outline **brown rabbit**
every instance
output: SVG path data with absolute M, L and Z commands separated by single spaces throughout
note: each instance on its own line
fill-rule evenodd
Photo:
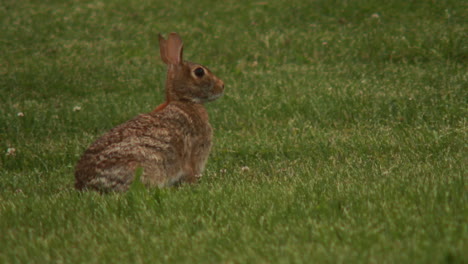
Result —
M 183 45 L 181 38 L 175 33 L 171 33 L 166 41 L 160 34 L 159 39 L 161 58 L 168 67 L 166 85 L 166 101 L 150 113 L 140 115 L 114 128 L 93 143 L 84 153 L 77 165 L 75 172 L 76 182 L 75 187 L 80 190 L 87 189 L 92 189 L 100 191 L 126 191 L 134 179 L 136 169 L 140 167 L 144 170 L 140 179 L 146 186 L 169 186 L 183 182 L 194 183 L 200 177 L 208 157 L 212 142 L 212 129 L 208 119 L 208 115 L 203 103 L 215 100 L 223 94 L 224 83 L 204 66 L 192 62 L 182 61 Z

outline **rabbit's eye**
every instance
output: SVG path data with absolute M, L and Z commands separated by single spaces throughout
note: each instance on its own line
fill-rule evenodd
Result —
M 204 76 L 205 74 L 205 72 L 203 68 L 199 67 L 195 69 L 194 72 L 196 76 L 200 78 Z

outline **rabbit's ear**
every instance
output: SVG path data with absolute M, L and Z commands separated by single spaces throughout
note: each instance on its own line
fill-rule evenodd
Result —
M 181 64 L 183 61 L 182 54 L 183 56 L 183 44 L 181 39 L 177 33 L 170 33 L 167 40 L 165 45 L 166 47 L 166 57 L 169 65 L 170 64 L 175 64 L 173 65 Z
M 159 40 L 160 52 L 161 58 L 165 64 L 169 64 L 169 61 L 167 57 L 167 42 L 160 33 L 159 36 Z

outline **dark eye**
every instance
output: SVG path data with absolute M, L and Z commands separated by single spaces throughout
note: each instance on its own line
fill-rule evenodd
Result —
M 204 69 L 199 67 L 200 68 L 196 68 L 194 71 L 195 75 L 200 78 L 204 76 L 205 74 L 205 73 Z

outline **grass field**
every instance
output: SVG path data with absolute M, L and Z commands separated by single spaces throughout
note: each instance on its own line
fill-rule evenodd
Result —
M 468 111 L 468 40 L 467 5 L 460 0 L 434 1 L 417 0 L 297 1 L 146 1 L 50 1 L 4 0 L 0 5 L 0 263 L 468 263 L 467 115 Z M 164 100 L 165 67 L 159 57 L 157 33 L 179 32 L 185 43 L 184 58 L 206 65 L 226 83 L 225 97 L 207 105 L 215 132 L 215 142 L 202 182 L 177 188 L 148 190 L 135 185 L 129 193 L 102 195 L 91 192 L 79 193 L 73 189 L 75 164 L 86 147 L 102 133 L 140 113 L 150 111 Z

